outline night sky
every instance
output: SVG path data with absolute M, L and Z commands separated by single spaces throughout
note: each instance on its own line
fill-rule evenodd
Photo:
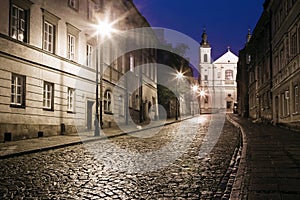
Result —
M 134 0 L 134 3 L 142 14 L 148 21 L 152 27 L 162 27 L 178 31 L 192 38 L 200 43 L 203 30 L 205 28 L 208 35 L 208 40 L 212 48 L 212 56 L 214 60 L 219 57 L 227 51 L 227 47 L 230 46 L 230 50 L 237 55 L 239 50 L 243 48 L 246 40 L 246 36 L 249 28 L 253 30 L 263 10 L 263 6 L 264 0 L 193 0 Z

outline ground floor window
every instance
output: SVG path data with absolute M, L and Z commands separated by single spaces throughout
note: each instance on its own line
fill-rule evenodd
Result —
M 74 112 L 74 100 L 75 92 L 73 88 L 68 88 L 68 92 L 67 103 L 67 110 L 70 112 Z
M 26 87 L 25 80 L 25 76 L 20 75 L 16 74 L 12 74 L 11 85 L 11 105 L 23 107 L 21 106 L 25 106 L 25 85 Z
M 44 81 L 44 86 L 43 90 L 44 88 L 43 95 L 43 106 L 46 110 L 47 109 L 53 110 L 54 104 L 54 85 L 53 83 L 45 82 Z
M 112 112 L 112 95 L 110 91 L 108 90 L 106 90 L 104 94 L 104 111 L 107 112 Z
M 294 111 L 295 113 L 299 113 L 299 92 L 298 85 L 297 85 L 295 86 L 294 87 Z

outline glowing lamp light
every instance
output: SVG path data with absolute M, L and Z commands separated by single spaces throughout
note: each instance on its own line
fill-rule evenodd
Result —
M 201 98 L 202 97 L 205 96 L 205 91 L 201 90 L 200 93 Z
M 176 76 L 178 80 L 179 79 L 182 79 L 184 75 L 182 74 L 184 73 L 178 72 Z
M 112 28 L 112 24 L 107 22 L 108 21 L 102 21 L 104 22 L 100 22 L 98 25 L 97 30 L 98 28 L 98 33 L 99 33 L 103 36 L 108 36 L 115 30 Z
M 192 88 L 192 89 L 195 93 L 198 89 L 198 86 L 196 85 L 195 84 Z

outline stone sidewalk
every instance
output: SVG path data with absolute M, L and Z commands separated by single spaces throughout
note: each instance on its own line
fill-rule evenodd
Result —
M 125 132 L 118 128 L 109 128 L 100 130 L 100 136 L 95 137 L 93 131 L 89 132 L 86 132 L 74 135 L 61 135 L 46 137 L 35 138 L 31 139 L 27 139 L 15 141 L 4 142 L 0 143 L 0 159 L 24 154 L 32 153 L 40 151 L 53 149 L 72 145 L 79 144 L 83 142 L 89 142 L 97 140 L 105 139 L 123 135 L 145 130 L 148 129 L 179 122 L 193 117 L 194 116 L 186 116 L 176 121 L 173 119 L 168 119 L 165 121 L 154 121 L 148 126 L 134 126 Z
M 240 127 L 243 137 L 243 148 L 238 171 L 231 194 L 230 199 L 252 199 L 256 200 L 269 199 L 275 200 L 288 199 L 300 199 L 300 133 L 270 125 L 266 125 L 259 123 L 253 123 L 247 119 L 239 117 L 233 114 L 229 114 L 229 118 L 231 118 L 236 125 Z

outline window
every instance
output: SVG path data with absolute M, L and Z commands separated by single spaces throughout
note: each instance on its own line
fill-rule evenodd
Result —
M 134 69 L 134 59 L 133 55 L 130 55 L 130 71 L 132 71 L 133 73 Z
M 88 1 L 87 12 L 87 19 L 93 19 L 95 12 L 95 8 L 96 6 L 94 2 L 90 1 Z
M 135 96 L 134 105 L 135 103 L 135 107 L 138 111 L 139 107 L 139 96 L 137 93 Z
M 225 80 L 233 80 L 233 70 L 226 70 L 225 73 Z
M 295 113 L 299 113 L 299 92 L 298 85 L 297 85 L 295 86 L 294 87 L 294 111 Z
M 54 100 L 54 85 L 53 83 L 45 82 L 44 83 L 43 101 L 43 105 L 44 109 L 46 109 L 53 110 Z
M 54 46 L 54 26 L 46 21 L 44 23 L 44 43 L 43 47 L 45 51 L 46 50 L 50 52 L 53 52 Z
M 92 67 L 92 46 L 88 44 L 87 45 L 87 49 L 86 50 L 87 54 L 85 55 L 87 55 L 86 60 L 86 64 L 88 67 Z
M 285 96 L 283 92 L 281 95 L 281 116 L 285 116 L 286 115 L 285 104 Z
M 204 62 L 208 62 L 208 59 L 207 54 L 204 54 Z
M 217 78 L 221 78 L 221 71 L 219 69 L 217 73 Z
M 289 96 L 289 91 L 287 91 L 289 90 L 285 91 L 285 101 L 286 115 L 290 115 L 290 109 L 289 105 L 290 107 Z
M 25 107 L 25 85 L 26 87 L 25 80 L 25 76 L 14 74 L 12 74 L 11 85 L 11 105 L 22 107 Z
M 67 110 L 70 112 L 74 112 L 74 96 L 75 92 L 73 88 L 68 88 L 68 92 L 67 103 Z
M 22 1 L 12 0 L 11 10 L 10 19 L 10 36 L 13 38 L 22 42 L 28 42 L 28 37 L 29 17 L 29 10 L 31 3 L 28 1 Z
M 77 47 L 79 35 L 80 30 L 75 27 L 72 25 L 68 23 L 66 23 L 67 27 L 67 58 L 71 60 L 76 61 L 77 57 L 77 51 L 78 51 Z
M 208 75 L 204 75 L 204 80 L 207 81 L 208 79 Z
M 111 113 L 112 111 L 112 99 L 111 99 L 112 97 L 111 92 L 108 90 L 106 90 L 104 94 L 104 111 L 107 112 Z
M 246 56 L 246 64 L 250 64 L 251 60 L 251 56 L 252 55 L 248 54 Z
M 294 57 L 297 53 L 297 35 L 295 30 L 294 34 L 293 32 L 291 36 L 290 47 L 290 52 L 292 57 Z
M 78 10 L 78 0 L 68 0 L 68 3 L 69 7 L 74 8 L 72 9 Z
M 56 27 L 58 27 L 58 21 L 61 19 L 44 9 L 42 9 L 43 15 L 43 49 L 52 53 L 56 52 L 55 51 L 56 41 L 56 37 L 57 33 L 56 32 Z
M 67 51 L 67 58 L 71 60 L 75 60 L 75 36 L 74 36 L 70 34 L 68 34 L 68 38 L 67 41 L 68 39 L 67 49 L 68 53 Z

